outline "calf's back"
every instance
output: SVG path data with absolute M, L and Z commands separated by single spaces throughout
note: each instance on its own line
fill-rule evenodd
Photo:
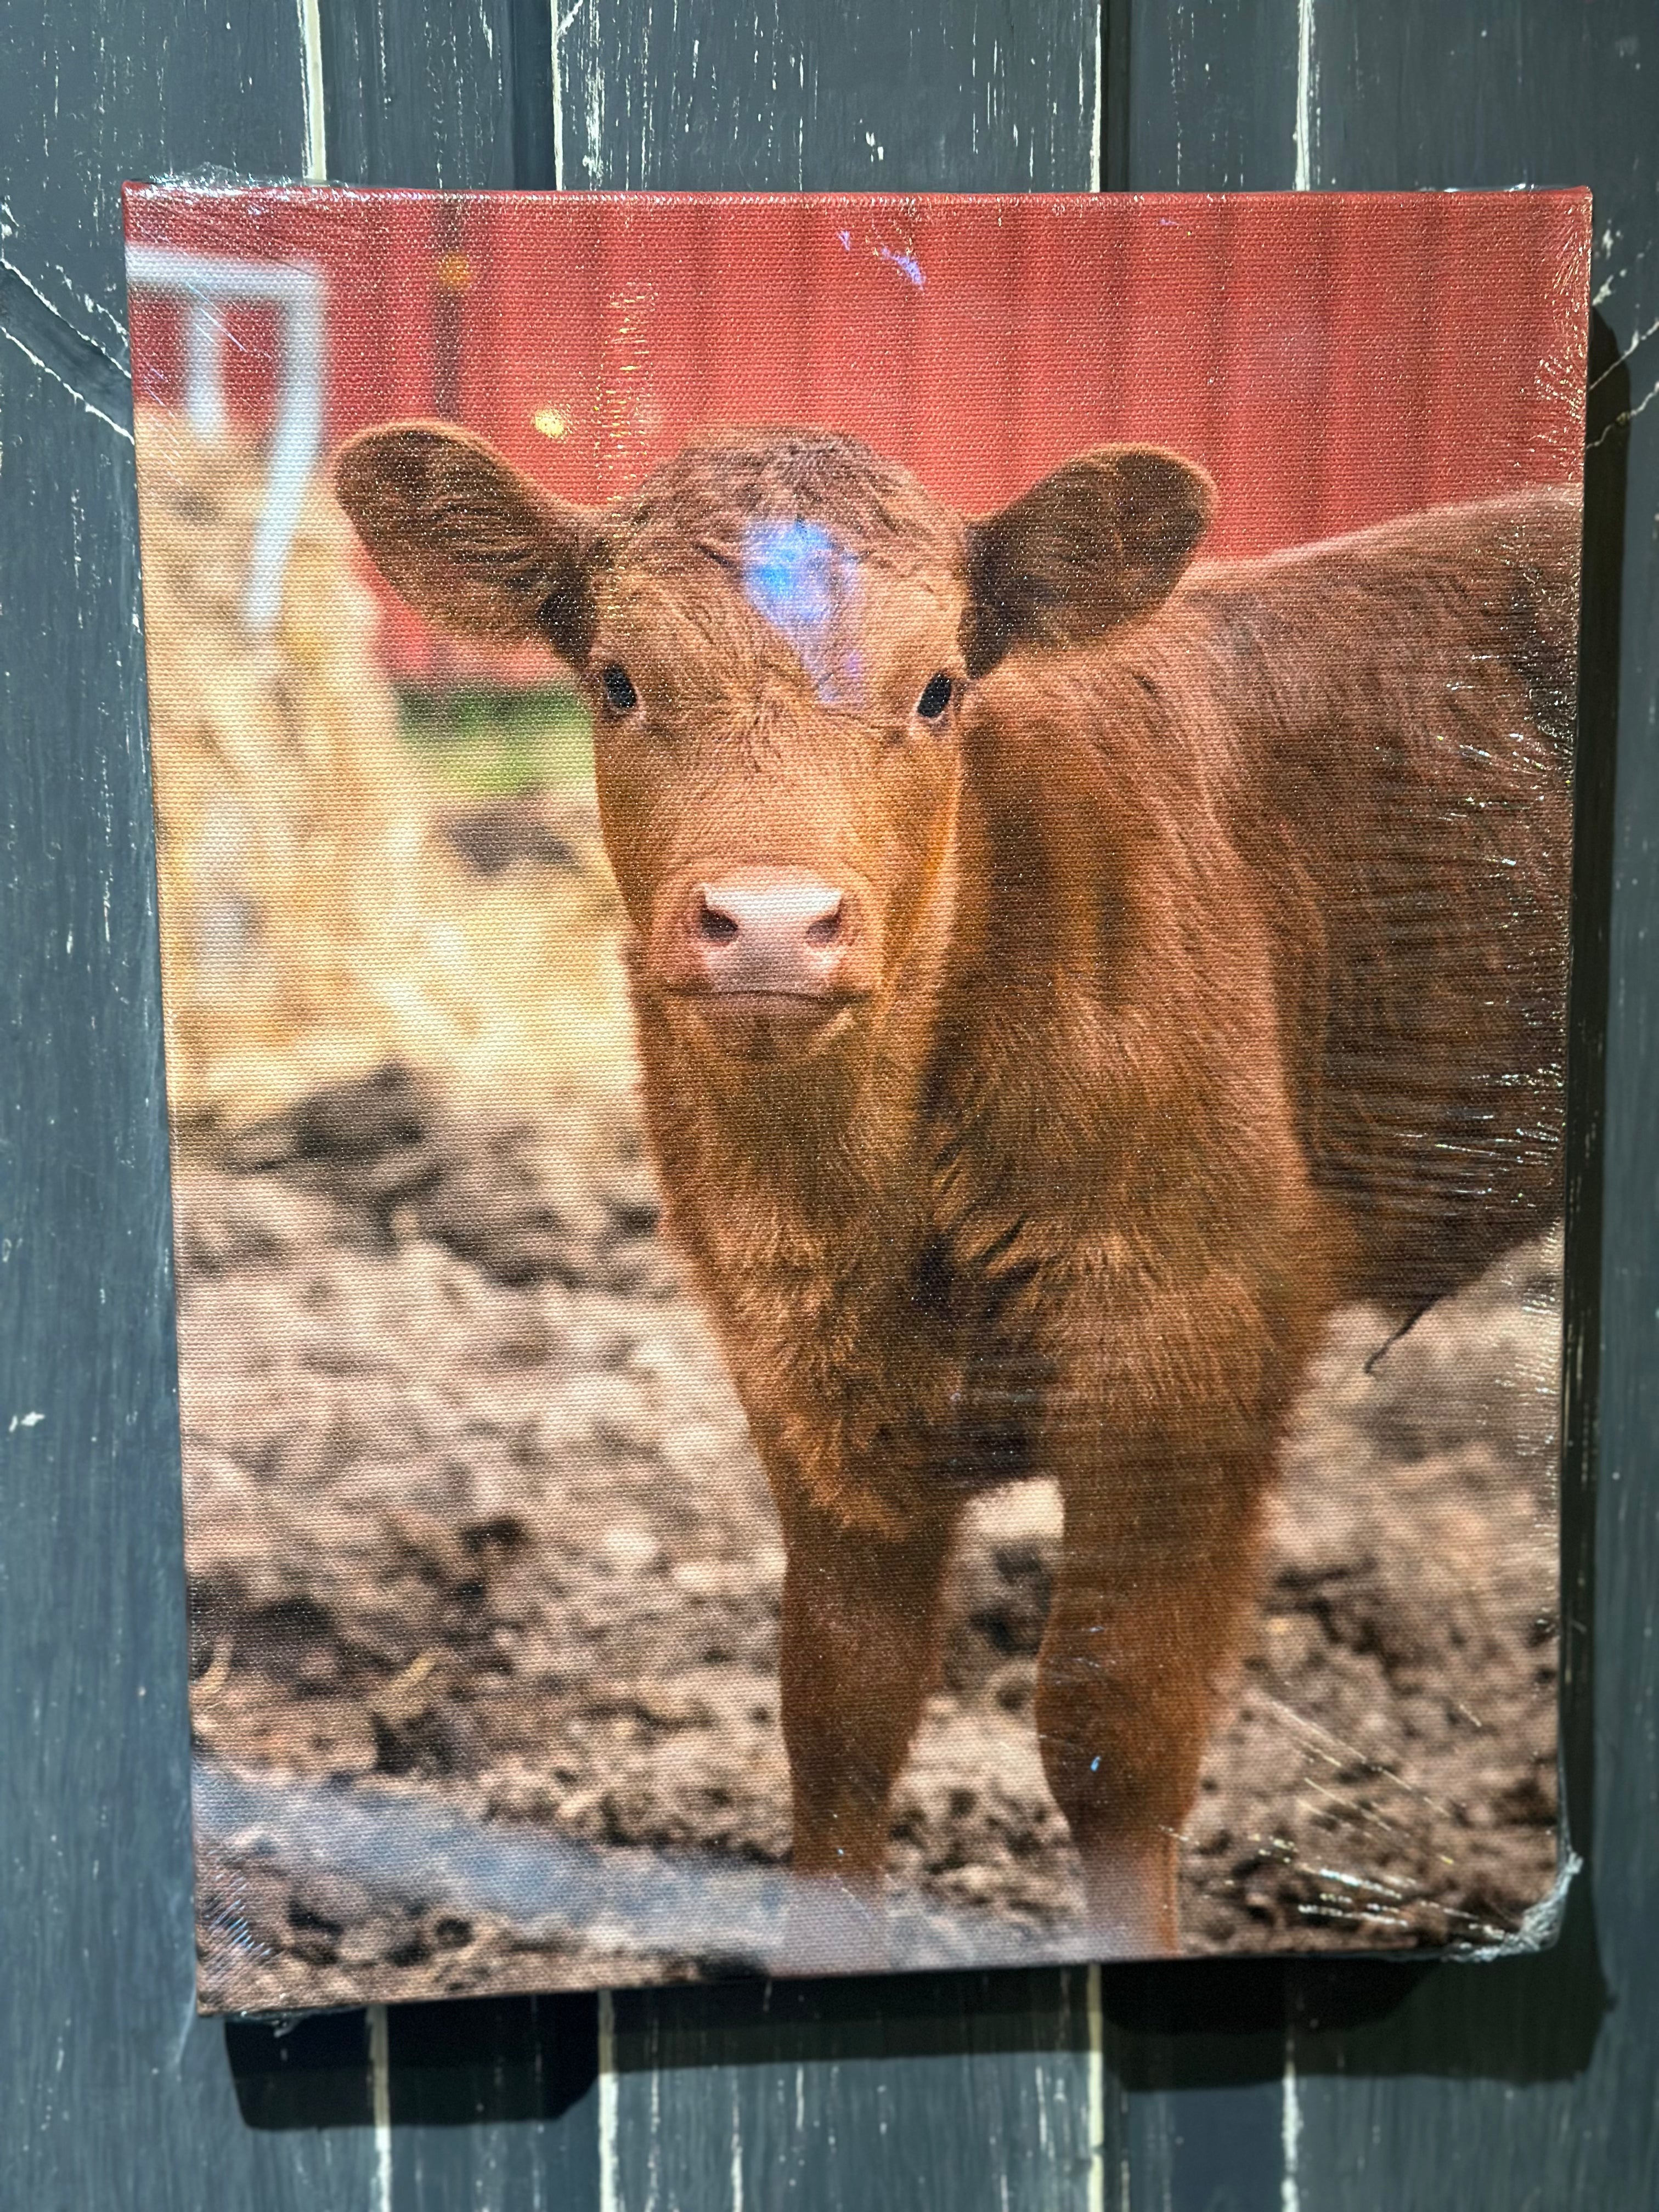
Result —
M 1542 491 L 1425 514 L 1284 556 L 1194 568 L 1157 615 L 1115 645 L 1111 704 L 1097 713 L 1097 743 L 1156 749 L 1188 787 L 1182 805 L 1209 815 L 1244 866 L 1251 916 L 1271 938 L 1279 1048 L 1297 1130 L 1314 1180 L 1346 1225 L 1343 1290 L 1412 1310 L 1454 1286 L 1560 1212 L 1579 524 L 1571 494 Z M 1226 918 L 1210 957 L 1230 958 Z

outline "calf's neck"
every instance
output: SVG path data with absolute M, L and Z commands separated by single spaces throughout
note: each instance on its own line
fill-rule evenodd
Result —
M 671 1220 L 721 1340 L 775 1498 L 787 1549 L 781 1658 L 796 1868 L 830 1903 L 879 1890 L 892 1790 L 936 1669 L 941 1583 L 964 1501 L 988 1485 L 1051 1475 L 1064 1498 L 1064 1549 L 1039 1661 L 1035 1714 L 1048 1778 L 1076 1841 L 1100 1948 L 1134 1954 L 1176 1948 L 1177 1844 L 1217 1703 L 1249 1624 L 1261 1527 L 1286 1412 L 1331 1307 L 1364 1296 L 1407 1318 L 1559 1212 L 1577 539 L 1576 499 L 1548 489 L 1425 514 L 1264 560 L 1192 567 L 1213 501 L 1200 471 L 1158 450 L 1103 447 L 1066 465 L 996 515 L 969 520 L 856 441 L 804 428 L 706 436 L 603 510 L 556 501 L 474 438 L 410 422 L 364 433 L 338 457 L 337 489 L 380 569 L 434 620 L 499 640 L 541 639 L 578 672 L 592 699 L 603 832 L 627 913 L 646 1114 Z

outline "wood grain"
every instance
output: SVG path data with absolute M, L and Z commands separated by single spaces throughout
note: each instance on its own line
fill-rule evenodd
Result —
M 1188 0 L 1111 0 L 1107 15 L 1126 17 L 1128 70 L 1121 167 L 1111 178 L 1115 188 L 1144 191 L 1278 190 L 1295 184 L 1298 38 L 1298 0 L 1196 8 Z
M 892 191 L 1087 190 L 1097 179 L 1099 13 L 1084 0 L 772 0 L 750 9 L 705 5 L 659 6 L 648 0 L 570 0 L 560 10 L 562 184 L 608 189 Z
M 1076 1972 L 891 1978 L 884 1981 L 635 1993 L 614 2000 L 615 2124 L 604 2137 L 617 2212 L 665 2207 L 802 2205 L 836 2212 L 973 2212 L 1010 2205 L 1035 2212 L 1079 2212 L 1089 2203 L 1091 2124 L 1086 1974 Z
M 471 0 L 471 4 L 399 5 L 397 0 L 319 0 L 328 177 L 346 183 L 439 188 L 549 189 L 555 182 L 550 0 Z

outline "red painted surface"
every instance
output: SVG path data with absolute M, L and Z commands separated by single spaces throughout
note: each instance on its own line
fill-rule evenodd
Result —
M 453 413 L 565 496 L 592 501 L 627 488 L 699 424 L 803 419 L 854 432 L 910 465 L 937 490 L 971 510 L 994 507 L 1073 453 L 1106 441 L 1156 441 L 1201 462 L 1220 489 L 1215 549 L 1248 552 L 1330 533 L 1414 507 L 1538 482 L 1576 481 L 1581 460 L 1583 335 L 1573 309 L 1589 246 L 1585 194 L 1188 197 L 925 200 L 350 193 L 294 187 L 225 195 L 143 189 L 128 196 L 131 238 L 318 265 L 329 286 L 328 435 L 398 415 Z M 274 320 L 267 311 L 229 316 L 226 386 L 233 413 L 258 424 L 270 416 Z M 132 310 L 134 380 L 141 400 L 178 404 L 181 362 L 177 308 L 141 298 Z M 402 608 L 388 611 L 387 656 L 403 676 L 434 675 L 454 665 Z

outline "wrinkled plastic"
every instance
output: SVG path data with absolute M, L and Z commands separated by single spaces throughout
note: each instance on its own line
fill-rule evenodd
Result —
M 171 1118 L 191 1624 L 201 2002 L 216 2011 L 768 1972 L 1267 1950 L 1496 1954 L 1552 1941 L 1575 1861 L 1559 1832 L 1556 1753 L 1565 1018 L 1589 204 L 1579 193 L 997 200 L 455 196 L 131 187 L 132 331 Z

